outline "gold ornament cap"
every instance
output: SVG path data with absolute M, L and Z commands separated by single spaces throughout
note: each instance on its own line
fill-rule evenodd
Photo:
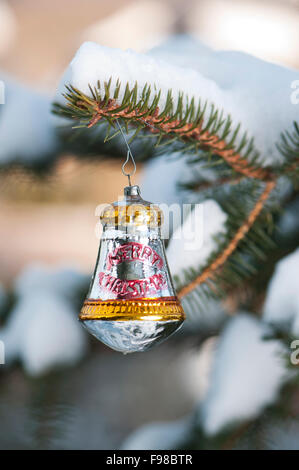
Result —
M 143 200 L 140 194 L 140 189 L 138 185 L 131 186 L 124 187 L 124 199 L 113 203 L 106 208 L 104 210 L 100 216 L 101 223 L 105 226 L 115 227 L 136 226 L 143 226 L 151 228 L 156 228 L 161 227 L 163 220 L 163 213 L 159 207 L 147 201 Z

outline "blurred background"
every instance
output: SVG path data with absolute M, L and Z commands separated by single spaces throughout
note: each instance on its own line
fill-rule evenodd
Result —
M 96 258 L 99 243 L 94 233 L 97 220 L 94 210 L 98 204 L 115 200 L 126 182 L 120 171 L 121 161 L 77 159 L 70 151 L 63 154 L 46 175 L 18 170 L 0 172 L 0 300 L 3 306 L 0 321 L 3 325 L 17 295 L 23 299 L 16 316 L 14 334 L 5 331 L 13 345 L 12 360 L 0 369 L 0 448 L 119 448 L 133 430 L 153 421 L 177 421 L 191 414 L 206 390 L 209 370 L 215 339 L 213 333 L 203 342 L 195 327 L 182 333 L 150 352 L 125 357 L 105 347 L 74 327 L 68 318 L 69 311 L 75 312 L 84 295 Z M 71 2 L 59 0 L 0 0 L 0 74 L 50 97 L 55 93 L 60 78 L 81 43 L 90 39 L 104 45 L 144 52 L 166 40 L 170 35 L 186 33 L 199 38 L 213 48 L 239 50 L 293 68 L 299 68 L 299 0 L 109 0 L 75 0 Z M 33 302 L 44 303 L 53 291 L 61 293 L 51 308 L 66 313 L 55 317 L 55 324 L 44 322 L 41 327 L 32 324 L 30 339 L 24 337 L 29 324 L 22 312 L 31 312 Z M 52 334 L 67 342 L 58 354 L 69 356 L 67 365 L 47 359 L 47 350 L 37 363 L 34 358 L 41 344 Z M 38 289 L 43 282 L 46 286 L 32 302 L 25 292 Z M 68 298 L 73 290 L 81 293 L 71 306 Z M 141 181 L 144 168 L 140 163 L 135 182 Z M 276 433 L 269 446 L 281 445 Z

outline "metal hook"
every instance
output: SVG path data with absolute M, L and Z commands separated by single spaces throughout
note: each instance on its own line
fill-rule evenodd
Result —
M 126 161 L 123 163 L 122 168 L 122 173 L 126 176 L 128 177 L 129 185 L 130 187 L 131 185 L 131 176 L 135 174 L 136 170 L 136 164 L 129 145 L 125 135 L 120 124 L 119 123 L 118 119 L 116 119 L 116 122 L 121 133 L 125 143 L 127 147 L 127 154 Z M 130 172 L 126 172 L 125 170 L 125 167 L 128 163 L 130 159 L 132 160 L 133 168 L 134 169 Z

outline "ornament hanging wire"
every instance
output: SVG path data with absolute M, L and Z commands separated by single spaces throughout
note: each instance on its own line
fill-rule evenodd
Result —
M 117 118 L 116 122 L 122 136 L 127 148 L 127 154 L 126 161 L 123 163 L 122 168 L 122 173 L 126 176 L 128 177 L 129 186 L 132 186 L 131 181 L 131 176 L 135 175 L 136 169 L 136 165 L 135 160 L 131 151 L 131 149 L 121 126 Z M 126 172 L 125 168 L 128 163 L 130 159 L 131 159 L 133 166 L 133 170 L 130 172 Z

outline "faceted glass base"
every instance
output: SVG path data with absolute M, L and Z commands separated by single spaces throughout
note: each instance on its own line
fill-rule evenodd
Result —
M 135 352 L 142 352 L 163 341 L 178 329 L 184 321 L 174 321 L 170 320 L 166 321 L 140 320 L 113 321 L 107 320 L 81 320 L 85 328 L 95 337 L 111 348 L 125 354 Z

